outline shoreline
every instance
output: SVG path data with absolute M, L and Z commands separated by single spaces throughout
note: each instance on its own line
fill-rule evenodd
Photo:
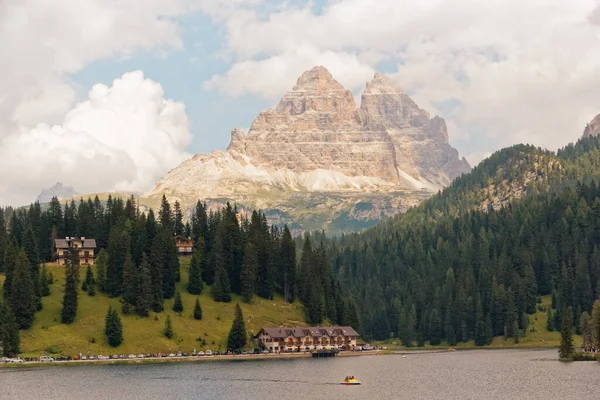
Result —
M 245 361 L 285 359 L 313 358 L 311 353 L 277 353 L 275 354 L 264 354 L 230 355 L 206 356 L 156 357 L 128 359 L 88 360 L 55 361 L 49 362 L 32 361 L 20 363 L 6 363 L 0 364 L 0 368 L 15 368 L 30 367 L 53 366 L 114 365 L 156 364 L 192 363 L 201 362 Z M 380 355 L 385 355 L 386 353 L 380 350 L 371 350 L 373 351 L 347 352 L 340 352 L 337 357 L 350 357 Z

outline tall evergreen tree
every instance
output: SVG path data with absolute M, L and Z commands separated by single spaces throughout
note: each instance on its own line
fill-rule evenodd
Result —
M 174 228 L 173 217 L 170 205 L 167 200 L 165 195 L 163 195 L 161 201 L 161 205 L 159 211 L 159 221 L 161 226 L 166 230 L 172 233 Z
M 105 249 L 100 249 L 100 250 L 96 259 L 96 274 L 98 286 L 101 291 L 106 291 L 106 273 L 108 262 L 108 254 Z
M 291 236 L 291 232 L 286 224 L 284 227 L 281 243 L 280 259 L 283 266 L 284 282 L 283 293 L 284 291 L 284 300 L 291 303 L 294 302 L 296 295 L 296 250 L 295 245 Z
M 561 331 L 561 338 L 559 351 L 559 355 L 561 359 L 570 358 L 574 352 L 574 347 L 572 335 L 571 311 L 565 307 L 562 312 Z
M 20 351 L 20 337 L 19 328 L 13 312 L 8 303 L 0 303 L 0 342 L 2 343 L 3 355 L 6 357 L 15 357 Z
M 149 310 L 152 306 L 153 302 L 152 285 L 152 279 L 150 271 L 150 265 L 145 252 L 142 256 L 142 260 L 137 272 L 137 287 L 135 312 L 142 317 L 147 317 L 149 313 Z
M 108 344 L 112 347 L 118 347 L 123 341 L 123 326 L 119 316 L 118 315 L 116 310 L 109 306 L 105 320 L 105 334 L 107 338 Z
M 123 225 L 116 225 L 111 229 L 109 237 L 107 253 L 108 253 L 108 260 L 106 274 L 106 291 L 109 295 L 114 297 L 119 296 L 123 293 L 123 268 L 126 261 L 130 254 L 131 247 L 130 240 L 130 235 Z
M 163 241 L 161 240 L 161 236 L 157 235 L 154 238 L 149 259 L 151 280 L 152 284 L 152 290 L 151 290 L 153 297 L 152 304 L 152 308 L 155 312 L 159 312 L 163 310 L 163 286 L 162 282 L 164 258 L 164 250 Z
M 8 246 L 9 240 L 4 212 L 0 207 L 0 273 L 5 272 L 4 260 L 6 248 Z
M 198 298 L 196 298 L 195 306 L 194 307 L 193 316 L 195 320 L 201 320 L 202 318 L 202 311 L 200 303 Z
M 179 291 L 176 291 L 173 307 L 173 311 L 179 313 L 183 312 L 184 309 L 183 304 L 180 293 Z
M 433 309 L 430 315 L 429 320 L 429 326 L 428 330 L 430 345 L 439 345 L 441 342 L 442 326 L 441 319 L 437 310 L 438 309 Z
M 24 233 L 22 241 L 22 248 L 25 252 L 27 256 L 32 281 L 34 286 L 34 290 L 36 297 L 36 309 L 40 311 L 42 307 L 41 296 L 39 285 L 39 280 L 40 260 L 36 237 L 32 226 L 29 223 Z
M 167 316 L 165 322 L 165 326 L 163 332 L 163 336 L 169 338 L 167 339 L 172 339 L 174 335 L 174 332 L 172 326 L 170 315 L 167 314 Z
M 201 249 L 197 248 L 193 252 L 190 264 L 189 273 L 189 278 L 187 287 L 188 293 L 197 295 L 201 293 L 203 289 L 202 274 L 201 266 L 202 264 L 201 258 L 203 257 Z M 199 247 L 203 248 L 203 244 Z
M 35 292 L 34 285 L 31 278 L 29 262 L 25 253 L 22 249 L 17 257 L 11 284 L 10 301 L 10 306 L 14 314 L 15 319 L 20 329 L 28 329 L 32 325 L 34 318 L 34 314 L 36 310 L 37 298 Z
M 50 286 L 48 271 L 45 265 L 43 265 L 43 266 L 40 273 L 40 281 L 39 285 L 40 289 L 40 294 L 45 297 L 51 295 L 50 288 L 49 284 Z
M 9 241 L 6 247 L 4 258 L 5 278 L 3 288 L 3 297 L 6 299 L 10 299 L 11 295 L 11 289 L 13 277 L 17 262 L 18 252 L 17 246 L 15 242 L 17 240 Z
M 122 298 L 123 302 L 122 310 L 124 314 L 129 314 L 132 310 L 136 303 L 137 297 L 137 272 L 130 252 L 128 252 L 125 258 L 125 262 L 122 268 L 123 272 L 122 280 L 123 294 Z
M 63 307 L 61 313 L 61 322 L 65 324 L 70 324 L 74 321 L 78 307 L 78 289 L 80 273 L 79 272 L 79 258 L 77 250 L 71 246 L 69 249 L 69 255 L 66 260 L 65 267 L 65 290 L 63 298 Z
M 179 201 L 175 201 L 174 206 L 174 234 L 176 235 L 180 235 L 184 236 L 185 233 L 184 230 L 183 215 Z
M 592 343 L 592 330 L 591 317 L 588 313 L 584 311 L 581 316 L 579 320 L 581 334 L 583 341 L 582 345 L 585 349 L 591 347 Z
M 230 293 L 231 289 L 227 273 L 222 265 L 219 265 L 216 270 L 214 283 L 212 287 L 212 296 L 215 301 L 220 302 L 231 302 L 231 297 Z
M 552 312 L 552 310 L 550 307 L 547 309 L 546 316 L 547 319 L 546 328 L 549 333 L 555 330 L 554 321 L 554 316 Z
M 258 265 L 258 257 L 256 249 L 252 242 L 247 242 L 244 251 L 244 261 L 243 261 L 240 279 L 241 285 L 241 295 L 244 302 L 250 303 L 254 294 L 255 288 L 255 282 Z
M 233 351 L 240 350 L 246 345 L 247 341 L 247 335 L 243 316 L 241 308 L 239 304 L 236 304 L 235 312 L 235 316 L 228 337 L 227 344 L 227 348 Z
M 600 300 L 596 300 L 593 305 L 591 318 L 592 318 L 591 324 L 592 326 L 592 339 L 595 347 L 600 349 Z

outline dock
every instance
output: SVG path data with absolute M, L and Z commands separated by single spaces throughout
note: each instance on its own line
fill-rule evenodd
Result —
M 325 357 L 334 357 L 338 355 L 339 351 L 338 349 L 324 349 L 322 350 L 315 350 L 311 351 L 312 357 L 318 358 Z

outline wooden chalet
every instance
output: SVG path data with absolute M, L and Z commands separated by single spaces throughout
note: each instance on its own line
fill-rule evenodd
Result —
M 54 239 L 54 258 L 59 265 L 65 265 L 65 261 L 69 254 L 70 248 L 78 252 L 79 264 L 85 264 L 94 265 L 96 257 L 95 253 L 96 245 L 95 239 L 93 239 L 82 237 L 79 238 L 75 237 L 67 237 L 63 239 Z

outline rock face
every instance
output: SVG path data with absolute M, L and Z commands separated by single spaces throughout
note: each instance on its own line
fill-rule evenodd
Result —
M 426 191 L 433 192 L 447 185 L 457 176 L 470 171 L 470 166 L 448 142 L 448 135 L 444 120 L 436 116 L 432 118 L 415 104 L 393 80 L 379 73 L 367 84 L 358 108 L 351 92 L 338 83 L 324 67 L 316 67 L 303 73 L 292 90 L 284 95 L 276 107 L 259 113 L 247 133 L 239 129 L 232 130 L 230 143 L 226 152 L 216 151 L 208 155 L 196 155 L 171 171 L 147 194 L 152 198 L 164 194 L 183 203 L 194 202 L 198 199 L 227 199 L 253 207 L 266 209 L 294 207 L 281 199 L 290 199 L 289 195 L 314 197 L 316 193 L 344 193 L 345 202 L 352 207 L 361 201 L 358 197 L 375 193 L 390 197 L 402 197 L 405 204 L 416 205 Z M 357 195 L 356 202 L 348 201 L 348 194 Z M 359 215 L 377 215 L 377 209 Z M 378 218 L 386 217 L 391 212 L 383 212 Z M 399 204 L 393 201 L 386 204 Z
M 52 197 L 56 197 L 60 199 L 69 199 L 79 194 L 70 186 L 64 186 L 62 182 L 58 182 L 50 188 L 43 189 L 35 200 L 41 203 L 51 202 Z
M 597 136 L 600 132 L 600 114 L 599 114 L 591 120 L 586 126 L 583 133 L 583 136 Z

